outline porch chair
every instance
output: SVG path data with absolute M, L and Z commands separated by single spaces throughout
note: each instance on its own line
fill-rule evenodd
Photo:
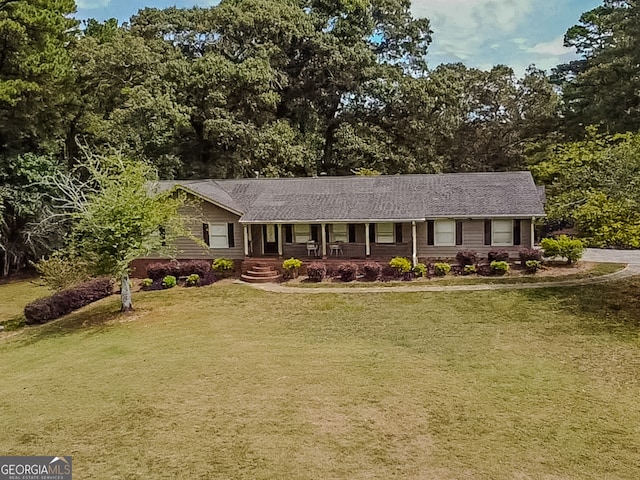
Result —
M 318 255 L 318 245 L 315 241 L 311 240 L 309 241 L 308 241 L 306 245 L 307 249 L 307 255 L 310 257 L 313 252 L 314 257 Z

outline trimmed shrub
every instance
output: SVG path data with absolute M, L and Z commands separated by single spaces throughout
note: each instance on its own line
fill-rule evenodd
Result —
M 434 266 L 434 271 L 437 276 L 444 276 L 450 272 L 451 270 L 451 265 L 448 263 L 435 263 Z
M 177 283 L 176 277 L 172 275 L 168 275 L 163 278 L 162 283 L 163 288 L 167 289 L 175 287 Z
M 463 269 L 463 274 L 466 275 L 476 274 L 477 273 L 477 269 L 475 265 L 465 265 Z
M 412 271 L 412 265 L 408 258 L 402 257 L 395 257 L 389 261 L 389 266 L 395 269 L 398 273 L 401 276 Z
M 541 247 L 543 248 L 545 257 L 559 257 L 566 258 L 568 264 L 574 263 L 582 257 L 584 250 L 584 245 L 581 240 L 569 237 L 565 235 L 554 238 L 546 238 L 541 240 Z
M 358 268 L 356 263 L 341 263 L 337 269 L 337 273 L 340 279 L 345 282 L 350 282 L 356 280 Z
M 526 270 L 530 273 L 536 273 L 537 271 L 538 270 L 542 268 L 542 262 L 538 260 L 528 260 L 525 262 Z
M 96 301 L 109 296 L 113 293 L 113 284 L 111 278 L 98 278 L 81 284 L 73 288 L 60 291 L 49 297 L 39 299 L 30 303 L 25 307 L 24 312 L 27 325 L 45 323 L 65 315 Z
M 233 260 L 223 258 L 219 258 L 214 260 L 212 268 L 215 272 L 224 277 L 230 276 L 233 272 L 234 268 L 234 264 Z
M 302 265 L 302 261 L 293 257 L 289 259 L 283 261 L 282 267 L 284 271 L 284 278 L 297 278 L 299 270 Z
M 210 285 L 214 283 L 218 280 L 218 278 L 214 273 L 213 271 L 209 270 L 205 275 L 200 277 L 200 280 L 197 286 L 201 287 L 204 286 Z
M 144 290 L 150 290 L 154 282 L 154 280 L 150 278 L 146 278 L 142 280 L 141 285 L 141 289 Z
M 471 265 L 475 265 L 478 260 L 478 254 L 476 251 L 468 250 L 460 250 L 456 255 L 456 259 L 459 265 L 464 266 Z
M 161 279 L 168 275 L 168 263 L 155 263 L 148 266 L 146 272 L 148 278 L 155 280 Z
M 519 256 L 522 266 L 528 261 L 541 261 L 543 254 L 542 250 L 536 249 L 523 248 L 519 250 Z
M 500 262 L 508 262 L 509 258 L 509 253 L 505 250 L 492 250 L 488 252 L 488 258 L 489 262 L 497 261 Z
M 200 281 L 200 276 L 197 274 L 192 274 L 187 277 L 185 284 L 189 287 L 198 285 Z
M 423 263 L 417 263 L 413 268 L 413 272 L 415 276 L 416 277 L 420 278 L 422 277 L 426 277 L 427 273 L 427 268 L 425 264 Z
M 321 282 L 327 275 L 327 269 L 324 263 L 318 262 L 313 262 L 307 266 L 307 275 L 309 280 L 317 282 Z
M 212 271 L 210 262 L 206 260 L 194 260 L 179 264 L 179 277 L 187 277 L 194 274 L 198 275 L 201 278 L 208 274 L 208 273 Z
M 509 264 L 505 261 L 499 261 L 495 260 L 490 263 L 490 265 L 491 271 L 495 274 L 499 275 L 503 275 L 509 271 Z
M 361 271 L 363 275 L 365 280 L 370 281 L 374 281 L 378 279 L 381 275 L 382 269 L 381 265 L 377 262 L 370 261 L 365 263 L 362 267 Z

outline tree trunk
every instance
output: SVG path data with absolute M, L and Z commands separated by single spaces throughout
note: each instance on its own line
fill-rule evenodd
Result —
M 124 273 L 121 278 L 121 299 L 122 307 L 121 311 L 126 312 L 133 311 L 131 290 L 129 281 L 129 277 L 127 273 Z

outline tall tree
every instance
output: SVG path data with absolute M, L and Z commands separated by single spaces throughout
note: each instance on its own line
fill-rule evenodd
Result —
M 87 153 L 87 157 L 78 167 L 77 171 L 80 177 L 56 176 L 51 179 L 61 192 L 55 203 L 62 210 L 61 214 L 72 222 L 67 248 L 68 256 L 80 258 L 90 265 L 95 275 L 110 275 L 120 279 L 122 311 L 133 310 L 129 280 L 129 264 L 135 259 L 153 252 L 167 252 L 177 236 L 189 235 L 178 212 L 185 199 L 174 192 L 153 193 L 153 183 L 157 178 L 156 170 L 149 164 L 129 159 L 121 154 L 114 154 L 110 156 L 95 156 Z
M 612 133 L 640 130 L 640 3 L 636 0 L 604 0 L 604 4 L 582 14 L 579 23 L 568 30 L 565 36 L 565 46 L 575 47 L 581 58 L 555 68 L 553 79 L 561 87 L 563 94 L 563 125 L 568 136 L 579 139 L 583 134 L 585 125 L 601 125 L 604 130 Z
M 64 132 L 64 125 L 67 120 L 65 107 L 73 96 L 73 70 L 67 46 L 72 39 L 78 22 L 70 17 L 75 11 L 74 0 L 7 0 L 0 2 L 0 155 L 34 152 L 59 151 L 59 143 Z

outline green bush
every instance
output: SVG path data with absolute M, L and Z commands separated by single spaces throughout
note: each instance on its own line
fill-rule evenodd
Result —
M 528 272 L 533 273 L 542 268 L 542 262 L 538 260 L 527 260 L 525 263 L 526 269 Z
M 142 288 L 148 288 L 152 286 L 153 282 L 154 281 L 150 278 L 146 278 L 142 280 L 141 284 Z
M 293 258 L 288 259 L 283 262 L 282 266 L 284 273 L 285 278 L 297 278 L 299 269 L 302 265 L 302 261 L 298 259 L 291 257 Z
M 416 277 L 425 277 L 427 273 L 427 268 L 425 264 L 423 263 L 417 263 L 413 268 L 413 273 L 414 273 Z
M 163 288 L 168 289 L 173 287 L 176 286 L 177 282 L 176 277 L 172 275 L 168 275 L 163 278 L 162 284 Z
M 451 270 L 451 265 L 448 263 L 435 263 L 434 266 L 434 270 L 436 275 L 440 276 L 444 276 L 448 274 Z
M 200 280 L 200 275 L 196 274 L 192 274 L 187 277 L 186 281 L 186 285 L 189 286 L 196 286 L 199 284 Z
M 412 264 L 407 258 L 403 257 L 395 257 L 389 261 L 389 266 L 396 270 L 400 275 L 405 274 L 411 272 L 412 268 Z
M 475 265 L 465 265 L 463 271 L 464 274 L 467 275 L 475 274 L 477 273 L 477 269 Z
M 510 267 L 509 268 L 509 264 L 505 261 L 499 261 L 495 260 L 490 263 L 490 267 L 493 273 L 495 274 L 502 275 L 508 272 Z
M 41 260 L 33 264 L 45 284 L 53 291 L 60 291 L 66 289 L 83 282 L 89 279 L 89 275 L 87 265 L 83 262 L 75 258 L 69 258 L 54 254 L 50 258 Z
M 214 260 L 212 265 L 213 269 L 221 276 L 230 276 L 234 269 L 234 264 L 233 260 L 223 258 L 219 258 Z
M 584 250 L 584 243 L 579 239 L 572 238 L 565 235 L 554 238 L 544 238 L 540 243 L 546 257 L 557 257 L 566 258 L 568 264 L 574 263 L 582 257 Z

